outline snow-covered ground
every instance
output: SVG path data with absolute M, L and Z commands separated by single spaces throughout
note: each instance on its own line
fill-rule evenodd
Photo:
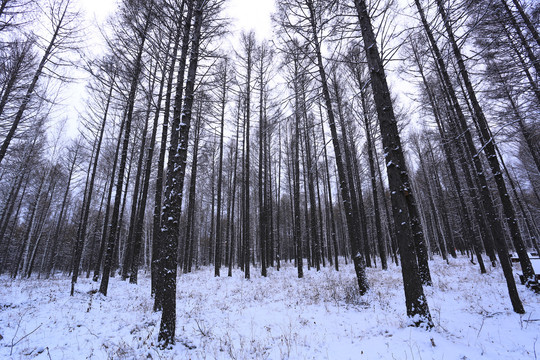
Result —
M 117 278 L 111 279 L 108 297 L 103 297 L 93 292 L 99 285 L 86 279 L 80 279 L 75 296 L 69 297 L 69 280 L 64 278 L 49 281 L 0 279 L 0 359 L 18 358 L 54 359 L 353 359 L 535 359 L 540 356 L 540 297 L 523 286 L 517 285 L 527 313 L 521 316 L 512 312 L 503 277 L 500 268 L 493 269 L 486 275 L 480 275 L 477 267 L 463 257 L 447 264 L 439 259 L 430 262 L 434 286 L 425 289 L 435 326 L 431 331 L 407 326 L 400 268 L 392 267 L 387 271 L 367 269 L 371 288 L 367 295 L 359 297 L 352 266 L 343 266 L 339 273 L 330 268 L 319 271 L 305 271 L 305 279 L 297 279 L 294 267 L 287 265 L 280 272 L 270 269 L 268 278 L 260 278 L 256 269 L 252 269 L 253 279 L 247 282 L 240 271 L 236 270 L 233 277 L 214 278 L 212 268 L 204 268 L 192 274 L 179 276 L 177 296 L 177 342 L 173 349 L 163 351 L 156 346 L 160 315 L 152 312 L 149 277 L 141 275 L 139 285 L 132 285 Z

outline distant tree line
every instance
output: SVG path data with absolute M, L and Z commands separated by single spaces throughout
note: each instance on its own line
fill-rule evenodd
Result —
M 70 276 L 72 296 L 79 276 L 93 277 L 104 296 L 113 275 L 137 284 L 139 271 L 150 271 L 155 311 L 163 311 L 159 339 L 164 347 L 175 342 L 177 274 L 191 272 L 202 266 L 213 266 L 215 276 L 231 275 L 238 268 L 248 280 L 255 269 L 265 276 L 289 262 L 295 265 L 299 279 L 307 272 L 353 263 L 360 295 L 370 290 L 365 268 L 399 266 L 403 275 L 407 314 L 420 326 L 433 327 L 423 288 L 432 284 L 428 261 L 437 255 L 448 262 L 459 255 L 468 256 L 483 274 L 488 266 L 502 268 L 514 312 L 523 313 L 508 252 L 516 252 L 525 280 L 536 278 L 528 252 L 538 252 L 540 206 L 540 4 L 521 0 L 412 1 L 405 10 L 392 0 L 277 0 L 273 19 L 276 29 L 273 40 L 259 40 L 252 31 L 239 34 L 234 50 L 224 44 L 228 22 L 223 16 L 224 0 L 122 0 L 102 31 L 105 47 L 96 57 L 85 53 L 80 15 L 73 0 L 2 0 L 0 8 L 0 273 L 16 278 Z M 61 87 L 70 82 L 75 68 L 87 73 L 87 98 L 78 118 L 79 136 L 67 142 L 61 133 Z M 391 87 L 389 73 L 402 78 Z M 404 11 L 409 17 L 404 25 L 398 15 Z

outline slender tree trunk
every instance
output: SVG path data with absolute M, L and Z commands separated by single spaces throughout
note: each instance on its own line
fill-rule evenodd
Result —
M 156 287 L 157 277 L 157 270 L 158 252 L 160 242 L 161 220 L 161 211 L 163 188 L 163 179 L 165 156 L 167 149 L 168 128 L 169 124 L 170 110 L 175 65 L 177 56 L 182 26 L 178 25 L 174 41 L 174 46 L 171 55 L 171 63 L 168 71 L 167 86 L 164 109 L 164 117 L 162 127 L 160 149 L 159 158 L 157 167 L 156 184 L 156 188 L 154 200 L 153 221 L 153 232 L 151 270 L 151 289 L 152 294 L 156 294 L 154 305 L 154 311 L 160 310 L 161 306 L 158 300 Z M 167 73 L 167 67 L 166 66 L 163 73 L 163 79 Z M 182 1 L 181 12 L 183 12 L 185 1 Z M 183 71 L 181 68 L 179 71 Z
M 45 269 L 45 278 L 49 279 L 53 270 L 54 270 L 56 263 L 58 242 L 60 234 L 64 220 L 64 214 L 68 201 L 68 197 L 71 183 L 75 166 L 80 148 L 78 145 L 75 150 L 69 171 L 67 184 L 64 194 L 60 211 L 54 233 L 52 241 L 53 241 L 50 253 L 50 258 Z
M 265 158 L 264 149 L 265 151 L 264 140 L 265 135 L 264 122 L 265 111 L 264 106 L 264 97 L 265 93 L 264 88 L 264 69 L 265 49 L 261 47 L 261 52 L 259 56 L 260 63 L 259 66 L 259 142 L 259 162 L 258 185 L 259 217 L 259 241 L 261 256 L 261 276 L 266 277 L 267 275 L 267 256 L 266 252 L 267 240 L 267 225 L 265 197 L 264 187 L 266 183 L 264 178 L 266 173 L 264 158 Z
M 107 248 L 103 270 L 103 274 L 99 292 L 106 296 L 107 294 L 109 279 L 113 263 L 113 257 L 119 221 L 120 205 L 126 165 L 133 114 L 134 108 L 135 98 L 142 66 L 142 56 L 146 39 L 151 22 L 152 15 L 147 13 L 144 28 L 141 33 L 141 37 L 137 52 L 136 58 L 134 64 L 134 70 L 131 81 L 129 95 L 127 101 L 127 115 L 125 121 L 125 132 L 123 141 L 122 150 L 117 182 L 114 206 L 111 221 L 110 230 L 108 236 Z M 153 12 L 152 5 L 149 11 Z
M 365 0 L 354 0 L 355 5 L 358 15 L 359 24 L 361 28 L 368 65 L 370 70 L 371 84 L 380 126 L 390 188 L 394 218 L 401 258 L 401 263 L 406 301 L 407 315 L 415 318 L 415 325 L 423 324 L 428 327 L 433 326 L 427 302 L 422 287 L 422 280 L 416 257 L 414 233 L 415 232 L 414 219 L 415 214 L 411 213 L 411 209 L 415 207 L 415 203 L 410 186 L 407 170 L 395 117 L 393 111 L 393 106 L 377 44 Z
M 249 37 L 247 47 L 247 65 L 246 63 L 247 76 L 245 94 L 245 117 L 244 166 L 244 199 L 243 238 L 243 257 L 244 275 L 246 279 L 250 279 L 250 262 L 251 242 L 250 238 L 251 234 L 250 227 L 250 148 L 251 94 L 251 75 L 253 63 L 252 58 L 254 47 L 254 38 Z
M 102 142 L 109 109 L 113 91 L 114 84 L 115 82 L 113 77 L 110 85 L 99 135 L 98 136 L 95 152 L 93 159 L 93 165 L 87 192 L 84 203 L 82 221 L 76 244 L 75 257 L 73 262 L 73 266 L 71 284 L 71 296 L 73 296 L 75 284 L 77 281 L 82 254 L 86 238 L 87 227 L 94 186 L 95 178 L 97 171 Z
M 343 107 L 341 101 L 341 93 L 337 81 L 335 72 L 333 82 L 337 108 L 338 118 L 342 132 L 341 137 L 343 145 L 343 150 L 345 157 L 346 174 L 350 196 L 351 207 L 353 212 L 357 218 L 356 221 L 361 232 L 360 240 L 358 243 L 359 252 L 363 246 L 364 252 L 364 257 L 367 267 L 371 267 L 371 257 L 369 245 L 369 241 L 367 231 L 367 220 L 364 209 L 362 189 L 359 183 L 355 181 L 355 176 L 353 154 L 352 155 L 353 150 L 349 142 L 347 134 L 349 130 L 345 123 L 343 112 Z
M 116 173 L 116 169 L 118 164 L 118 156 L 124 130 L 125 120 L 124 118 L 121 123 L 120 129 L 116 146 L 112 169 L 111 172 L 108 191 L 106 207 L 102 231 L 100 247 L 98 258 L 95 264 L 94 270 L 93 281 L 96 282 L 98 281 L 104 256 L 107 243 L 107 239 L 108 229 L 110 227 L 109 220 L 110 211 L 111 207 L 112 193 L 114 186 L 114 182 Z
M 478 125 L 483 149 L 493 174 L 498 191 L 501 200 L 506 221 L 511 233 L 513 242 L 519 257 L 522 268 L 523 275 L 528 278 L 534 278 L 534 270 L 528 257 L 526 248 L 520 233 L 515 214 L 502 174 L 502 173 L 495 149 L 495 139 L 491 136 L 489 127 L 483 111 L 478 101 L 467 71 L 459 48 L 455 39 L 451 25 L 441 0 L 437 0 L 438 9 L 444 23 L 453 52 L 458 64 L 459 71 L 474 111 L 473 118 Z M 540 74 L 540 68 L 536 71 Z M 475 157 L 479 156 L 476 153 Z
M 136 284 L 138 280 L 139 257 L 144 228 L 143 226 L 146 209 L 152 166 L 154 152 L 158 125 L 165 82 L 169 60 L 169 54 L 167 51 L 163 64 L 163 69 L 161 77 L 155 112 L 153 121 L 151 137 L 146 160 L 144 179 L 140 205 L 135 226 L 134 237 L 134 246 L 130 282 Z M 170 46 L 170 40 L 167 45 Z M 155 73 L 153 77 L 157 76 Z
M 366 293 L 368 289 L 368 284 L 364 266 L 364 261 L 359 246 L 361 242 L 360 235 L 360 228 L 357 218 L 358 213 L 354 213 L 351 207 L 351 201 L 350 190 L 346 178 L 346 171 L 343 164 L 343 160 L 338 140 L 338 136 L 335 122 L 335 118 L 326 75 L 323 63 L 316 22 L 316 17 L 312 0 L 306 0 L 309 9 L 311 26 L 315 54 L 317 58 L 317 65 L 319 73 L 330 128 L 331 132 L 339 179 L 339 183 L 347 224 L 347 229 L 352 252 L 353 261 L 359 287 L 360 294 L 362 295 Z
M 181 111 L 176 105 L 173 120 L 174 132 L 178 132 L 178 143 L 177 147 L 171 147 L 167 177 L 167 185 L 168 189 L 163 211 L 162 226 L 162 242 L 163 249 L 160 253 L 162 266 L 161 280 L 163 285 L 162 300 L 163 310 L 158 338 L 159 342 L 165 347 L 175 343 L 176 317 L 176 286 L 179 219 L 183 194 L 183 187 L 185 174 L 189 131 L 191 120 L 195 86 L 195 81 L 199 57 L 199 49 L 204 8 L 207 3 L 203 0 L 197 0 L 194 6 L 194 24 L 190 60 L 185 89 L 185 99 Z
M 324 156 L 326 173 L 326 180 L 328 192 L 328 210 L 330 217 L 330 230 L 332 242 L 334 250 L 334 264 L 336 271 L 339 271 L 339 252 L 337 239 L 336 232 L 336 222 L 335 218 L 333 202 L 332 197 L 332 189 L 330 181 L 330 174 L 326 144 L 325 134 L 322 116 L 322 111 L 320 101 L 319 103 L 319 110 L 321 118 L 321 130 L 323 145 Z
M 234 219 L 236 199 L 237 176 L 238 154 L 239 137 L 240 119 L 240 115 L 241 97 L 239 97 L 238 104 L 238 115 L 236 123 L 236 130 L 234 150 L 235 151 L 234 158 L 234 164 L 232 168 L 233 173 L 232 186 L 232 193 L 230 201 L 230 208 L 228 211 L 228 226 L 230 229 L 230 236 L 229 240 L 230 244 L 229 256 L 228 269 L 228 276 L 232 278 L 233 257 L 235 245 L 238 242 L 234 226 L 235 219 Z
M 31 206 L 31 210 L 29 210 L 29 218 L 23 240 L 14 265 L 12 273 L 12 278 L 15 279 L 18 273 L 21 268 L 21 260 L 26 259 L 29 250 L 31 238 L 32 238 L 35 226 L 35 218 L 38 206 L 42 196 L 42 188 L 44 184 L 45 180 L 47 176 L 43 175 L 40 180 L 36 194 L 35 200 L 33 201 Z M 22 269 L 26 268 L 26 264 L 22 263 Z
M 186 241 L 185 240 L 184 256 L 183 263 L 184 261 L 183 272 L 188 273 L 192 271 L 193 252 L 195 240 L 195 235 L 194 231 L 195 225 L 196 195 L 196 190 L 198 167 L 198 158 L 201 121 L 199 112 L 195 125 L 193 151 L 193 157 L 191 174 L 189 188 L 187 214 L 187 222 L 185 235 Z
M 162 310 L 162 291 L 165 286 L 161 283 L 163 268 L 161 261 L 163 257 L 161 250 L 164 249 L 162 233 L 163 205 L 162 197 L 163 187 L 163 177 L 165 161 L 165 154 L 167 150 L 167 135 L 169 122 L 171 101 L 176 58 L 181 34 L 182 38 L 181 50 L 177 75 L 174 101 L 173 120 L 178 118 L 181 110 L 184 80 L 191 30 L 191 25 L 193 13 L 194 0 L 183 0 L 181 6 L 179 13 L 182 15 L 187 2 L 187 11 L 182 25 L 178 25 L 173 53 L 173 59 L 171 65 L 168 81 L 165 105 L 160 155 L 158 165 L 158 172 L 156 182 L 156 187 L 153 228 L 153 247 L 152 274 L 153 278 L 152 285 L 153 292 L 155 296 L 154 301 L 154 311 Z M 172 148 L 178 146 L 178 128 L 179 120 L 172 124 L 170 152 Z M 170 196 L 166 192 L 165 197 Z M 180 18 L 177 22 L 181 23 Z
M 137 166 L 135 174 L 135 182 L 131 199 L 131 207 L 129 227 L 124 250 L 122 265 L 122 280 L 126 280 L 130 276 L 129 271 L 131 270 L 133 261 L 135 259 L 134 252 L 134 235 L 138 213 L 138 206 L 140 201 L 139 196 L 140 190 L 139 190 L 141 181 L 142 171 L 145 150 L 146 148 L 146 136 L 148 129 L 148 125 L 151 109 L 151 99 L 148 99 L 148 102 L 145 116 L 143 132 L 141 134 L 141 143 L 138 156 Z M 151 87 L 153 92 L 153 83 Z M 136 145 L 134 142 L 134 149 Z
M 367 151 L 369 164 L 371 182 L 375 221 L 376 235 L 378 242 L 379 254 L 381 258 L 381 265 L 383 270 L 387 270 L 388 267 L 387 262 L 386 249 L 382 232 L 380 208 L 379 207 L 379 198 L 377 188 L 375 164 L 373 153 L 372 134 L 370 120 L 367 113 L 367 104 L 364 90 L 360 93 L 363 111 L 363 117 L 366 134 Z
M 228 70 L 227 65 L 227 61 L 225 61 L 225 67 L 223 70 L 223 79 L 221 99 L 220 128 L 219 153 L 219 161 L 217 191 L 217 205 L 216 228 L 216 239 L 215 262 L 215 276 L 220 276 L 220 271 L 222 256 L 222 228 L 221 223 L 222 201 L 222 191 L 223 169 L 223 149 L 224 135 L 225 109 L 227 101 L 227 84 L 228 80 L 227 76 Z
M 307 177 L 307 186 L 310 208 L 309 206 L 310 224 L 309 229 L 313 246 L 312 247 L 312 253 L 313 265 L 317 271 L 320 271 L 321 267 L 319 235 L 317 231 L 317 225 L 318 221 L 317 216 L 317 204 L 315 194 L 315 183 L 317 180 L 314 174 L 316 164 L 313 163 L 313 159 L 312 148 L 310 140 L 310 134 L 309 130 L 312 126 L 308 119 L 306 97 L 305 84 L 301 83 L 302 104 L 304 123 L 305 153 L 306 151 L 305 161 Z M 307 207 L 307 200 L 306 202 L 306 209 Z

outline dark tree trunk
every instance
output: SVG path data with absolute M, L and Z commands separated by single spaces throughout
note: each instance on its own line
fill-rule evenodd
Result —
M 227 65 L 227 61 L 225 61 L 224 69 L 222 69 L 223 73 L 223 82 L 221 90 L 222 91 L 221 95 L 220 128 L 219 153 L 219 161 L 217 191 L 217 204 L 216 227 L 216 238 L 215 261 L 215 276 L 220 276 L 220 271 L 222 259 L 222 228 L 221 223 L 222 201 L 222 192 L 223 170 L 223 153 L 224 131 L 225 114 L 227 99 L 227 85 L 228 80 L 227 76 L 228 70 Z
M 129 277 L 132 266 L 134 260 L 138 261 L 138 255 L 136 258 L 134 253 L 135 243 L 134 236 L 136 224 L 138 217 L 138 209 L 140 202 L 140 190 L 139 190 L 141 181 L 142 172 L 144 156 L 146 147 L 146 137 L 151 110 L 151 106 L 152 102 L 151 98 L 148 98 L 147 108 L 145 113 L 144 128 L 141 135 L 141 143 L 139 151 L 136 171 L 135 176 L 135 182 L 131 199 L 131 210 L 129 228 L 125 246 L 123 262 L 122 263 L 122 280 L 125 280 Z M 150 94 L 154 93 L 153 92 L 155 81 L 155 75 L 150 88 Z M 138 246 L 140 250 L 140 242 Z
M 244 275 L 246 279 L 250 279 L 250 255 L 251 251 L 250 228 L 250 148 L 250 128 L 251 106 L 251 75 L 253 63 L 252 58 L 254 47 L 254 34 L 250 33 L 246 40 L 246 51 L 247 59 L 246 68 L 247 74 L 245 94 L 245 120 L 244 163 L 244 185 L 243 189 L 244 197 L 244 204 L 243 209 L 244 213 L 243 224 L 243 247 L 242 254 L 244 270 Z
M 328 203 L 327 207 L 329 212 L 330 232 L 333 247 L 334 251 L 334 264 L 336 271 L 339 271 L 339 258 L 338 260 L 339 252 L 337 239 L 336 232 L 336 223 L 334 211 L 334 207 L 332 197 L 332 189 L 330 181 L 330 172 L 329 168 L 327 151 L 326 146 L 326 138 L 322 118 L 323 116 L 320 101 L 319 104 L 319 110 L 321 117 L 321 130 L 323 145 L 324 157 L 326 173 L 326 184 L 328 192 Z
M 238 109 L 238 116 L 236 126 L 236 132 L 234 150 L 234 161 L 232 178 L 232 193 L 229 204 L 228 217 L 228 228 L 229 233 L 228 237 L 230 245 L 228 257 L 228 276 L 232 278 L 233 256 L 237 237 L 235 232 L 234 223 L 234 219 L 236 199 L 237 175 L 239 135 L 240 121 L 240 100 L 239 98 Z
M 180 16 L 182 16 L 186 2 L 188 7 L 183 23 L 178 19 L 179 24 L 177 30 L 173 52 L 173 59 L 171 65 L 168 81 L 164 113 L 164 118 L 161 143 L 161 147 L 158 165 L 158 172 L 156 182 L 156 187 L 153 228 L 152 280 L 152 288 L 155 296 L 154 301 L 154 311 L 162 310 L 162 291 L 164 287 L 162 280 L 163 266 L 161 260 L 164 255 L 160 252 L 164 249 L 162 232 L 163 220 L 163 203 L 162 199 L 163 185 L 163 176 L 165 161 L 165 154 L 167 150 L 167 135 L 169 122 L 171 101 L 176 58 L 181 35 L 182 39 L 181 50 L 177 75 L 174 101 L 173 120 L 179 118 L 183 100 L 182 97 L 184 89 L 184 79 L 190 39 L 192 18 L 193 14 L 194 0 L 183 0 L 179 12 Z M 178 145 L 178 127 L 179 121 L 177 120 L 172 127 L 169 151 Z M 165 191 L 165 197 L 170 196 Z
M 121 197 L 128 151 L 134 107 L 136 93 L 142 66 L 142 56 L 146 39 L 151 23 L 152 14 L 148 13 L 146 17 L 144 28 L 141 32 L 141 37 L 139 41 L 136 58 L 135 59 L 129 94 L 127 101 L 127 114 L 125 120 L 125 129 L 120 163 L 116 188 L 115 198 L 110 228 L 108 236 L 107 247 L 103 271 L 102 280 L 100 286 L 99 292 L 106 296 L 108 288 L 109 278 L 113 264 L 113 257 L 115 246 L 117 239 L 117 233 L 119 221 Z M 153 11 L 151 4 L 149 12 Z
M 458 153 L 461 167 L 466 180 L 470 198 L 477 199 L 474 183 L 470 175 L 469 166 L 466 159 L 469 154 L 473 161 L 477 176 L 477 180 L 480 186 L 475 186 L 480 190 L 482 202 L 486 213 L 485 215 L 478 205 L 478 201 L 473 201 L 474 212 L 483 238 L 485 242 L 487 251 L 492 261 L 495 261 L 490 238 L 488 230 L 484 227 L 484 218 L 489 221 L 490 229 L 492 238 L 496 239 L 504 236 L 504 233 L 500 227 L 489 191 L 482 164 L 479 157 L 473 155 L 477 153 L 466 121 L 449 76 L 440 51 L 431 31 L 419 2 L 416 2 L 417 6 L 425 31 L 427 35 L 433 51 L 437 66 L 437 70 L 441 79 L 445 93 L 452 113 L 449 117 L 449 121 L 457 117 L 457 121 L 450 121 L 450 126 L 454 136 L 459 139 L 459 134 L 464 134 L 465 141 L 464 150 L 459 144 L 455 147 Z M 466 237 L 469 237 L 470 243 L 473 247 L 480 265 L 481 272 L 485 272 L 485 268 L 483 262 L 480 251 L 480 245 L 469 229 L 465 231 Z
M 528 278 L 534 278 L 534 270 L 528 257 L 526 248 L 520 233 L 514 209 L 510 199 L 495 150 L 495 139 L 491 136 L 489 127 L 483 111 L 476 97 L 476 93 L 469 78 L 469 74 L 465 67 L 465 64 L 453 33 L 451 25 L 441 0 L 437 0 L 438 9 L 443 20 L 448 37 L 458 64 L 459 72 L 464 84 L 474 111 L 473 118 L 479 127 L 482 146 L 496 183 L 500 199 L 502 203 L 504 215 L 511 234 L 513 242 L 519 257 L 523 273 Z M 540 68 L 536 70 L 540 74 Z M 478 155 L 473 156 L 478 158 Z
M 264 143 L 265 134 L 264 123 L 265 114 L 264 103 L 264 97 L 265 93 L 264 88 L 264 67 L 265 49 L 261 47 L 261 51 L 259 55 L 260 64 L 259 65 L 259 144 L 259 162 L 258 185 L 259 217 L 259 241 L 261 256 L 261 275 L 266 278 L 267 274 L 267 253 L 266 255 L 267 237 L 267 219 L 264 187 L 266 186 L 265 178 L 265 156 L 264 152 L 265 148 Z
M 131 264 L 131 270 L 130 283 L 136 284 L 138 279 L 138 272 L 140 252 L 142 243 L 144 218 L 146 210 L 146 206 L 150 181 L 153 157 L 156 139 L 164 87 L 167 71 L 169 53 L 167 52 L 164 58 L 162 75 L 160 81 L 159 91 L 157 99 L 155 112 L 152 127 L 152 132 L 146 160 L 143 186 L 138 213 L 136 219 L 133 244 L 134 242 L 133 256 Z M 150 105 L 153 91 L 149 95 L 149 103 Z M 153 75 L 154 81 L 157 74 L 157 68 Z M 141 150 L 145 149 L 141 146 Z
M 80 148 L 77 146 L 74 153 L 71 165 L 69 169 L 67 185 L 64 194 L 60 211 L 54 233 L 52 241 L 53 241 L 50 252 L 50 259 L 47 263 L 45 270 L 45 278 L 48 279 L 55 268 L 57 255 L 58 242 L 60 234 L 64 220 L 64 214 L 68 201 L 68 197 L 71 183 L 76 162 L 78 157 L 78 153 Z
M 200 134 L 200 114 L 199 112 L 195 125 L 193 151 L 193 157 L 191 174 L 189 186 L 187 216 L 187 222 L 185 236 L 185 241 L 183 265 L 183 272 L 188 273 L 192 271 L 194 246 L 195 240 L 195 231 L 194 233 L 195 223 L 196 197 L 196 190 L 198 167 L 198 158 Z
M 110 209 L 111 209 L 112 192 L 115 185 L 114 183 L 118 161 L 118 156 L 120 147 L 122 143 L 122 138 L 124 130 L 125 122 L 123 118 L 121 125 L 116 146 L 114 158 L 110 178 L 108 191 L 106 207 L 103 224 L 100 248 L 97 261 L 96 261 L 94 269 L 93 281 L 96 282 L 98 281 L 105 252 L 107 243 L 107 239 L 109 224 Z
M 367 220 L 364 208 L 362 191 L 361 186 L 358 181 L 356 181 L 355 173 L 356 173 L 354 164 L 353 155 L 354 150 L 350 144 L 348 134 L 349 130 L 346 125 L 343 112 L 343 108 L 341 100 L 341 92 L 337 82 L 336 74 L 334 72 L 334 77 L 333 82 L 339 121 L 342 132 L 341 136 L 345 158 L 346 173 L 349 191 L 351 206 L 353 212 L 357 218 L 356 221 L 358 224 L 361 234 L 358 246 L 359 252 L 363 247 L 365 260 L 367 267 L 371 267 L 371 258 L 367 228 Z
M 371 84 L 379 121 L 391 194 L 393 212 L 401 258 L 402 271 L 406 301 L 407 315 L 411 317 L 420 316 L 415 319 L 415 325 L 423 324 L 428 327 L 433 326 L 427 302 L 423 291 L 421 276 L 416 258 L 414 231 L 414 215 L 409 212 L 415 207 L 400 139 L 390 94 L 386 80 L 382 61 L 378 52 L 378 48 L 366 5 L 365 0 L 354 0 L 355 5 L 358 15 L 359 24 L 361 28 L 365 51 L 371 77 Z
M 347 184 L 346 171 L 344 167 L 343 160 L 340 149 L 331 98 L 323 62 L 317 28 L 315 12 L 313 4 L 311 0 L 306 0 L 309 10 L 312 34 L 315 54 L 317 58 L 317 65 L 322 87 L 322 92 L 324 99 L 331 133 L 339 179 L 339 185 L 341 192 L 342 200 L 345 210 L 345 214 L 347 225 L 347 229 L 352 252 L 352 256 L 360 292 L 362 296 L 368 289 L 368 285 L 364 265 L 364 261 L 359 247 L 361 243 L 360 234 L 360 224 L 358 224 L 358 213 L 355 213 L 351 205 L 351 200 L 349 185 L 352 184 Z
M 199 47 L 201 39 L 201 31 L 205 1 L 198 0 L 194 6 L 194 24 L 190 60 L 185 89 L 185 99 L 182 109 L 175 106 L 173 121 L 173 129 L 178 132 L 178 146 L 171 146 L 167 176 L 167 187 L 162 220 L 162 244 L 163 248 L 161 252 L 161 274 L 163 287 L 162 298 L 162 304 L 163 310 L 158 338 L 159 342 L 165 347 L 175 342 L 176 319 L 176 286 L 179 219 L 183 194 L 183 187 L 185 174 L 189 132 L 194 98 L 195 82 L 199 56 Z
M 376 234 L 378 241 L 379 254 L 381 261 L 382 269 L 385 270 L 388 268 L 387 262 L 386 249 L 382 232 L 380 208 L 379 207 L 379 198 L 377 188 L 375 163 L 373 154 L 374 150 L 370 119 L 368 113 L 365 91 L 361 90 L 361 99 L 363 111 L 363 117 L 366 134 L 367 151 L 369 164 L 371 183 L 373 200 Z

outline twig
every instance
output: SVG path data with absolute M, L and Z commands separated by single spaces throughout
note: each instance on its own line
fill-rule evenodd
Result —
M 39 326 L 27 334 L 23 336 L 15 343 L 13 343 L 13 341 L 15 337 L 12 339 L 11 349 L 10 352 L 10 356 L 12 355 L 12 351 L 14 346 L 16 345 L 24 339 L 29 336 L 40 328 L 43 324 L 40 324 Z M 19 323 L 20 325 L 20 322 Z
M 485 321 L 485 317 L 482 317 L 482 323 L 479 330 L 477 334 L 477 340 L 483 327 Z
M 205 332 L 205 331 L 202 330 L 199 322 L 196 318 L 195 321 L 197 325 L 199 331 L 200 331 L 202 335 L 206 337 L 207 336 Z

